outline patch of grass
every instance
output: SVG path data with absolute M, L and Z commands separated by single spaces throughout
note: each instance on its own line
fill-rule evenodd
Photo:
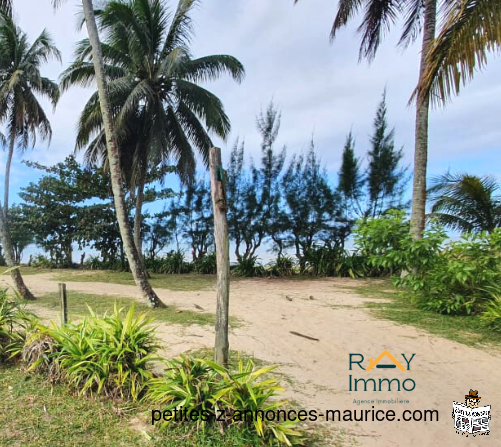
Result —
M 335 284 L 336 288 L 342 289 L 353 292 L 362 297 L 376 299 L 390 299 L 393 295 L 398 293 L 398 290 L 392 285 L 391 279 L 387 278 L 368 279 L 355 279 L 351 280 L 351 285 L 341 285 Z
M 0 428 L 0 445 L 14 447 L 32 446 L 47 447 L 59 446 L 64 447 L 118 447 L 122 446 L 151 447 L 213 447 L 223 445 L 229 447 L 265 447 L 264 442 L 247 431 L 242 431 L 235 427 L 221 434 L 215 425 L 202 432 L 193 431 L 193 427 L 174 425 L 162 434 L 151 428 L 151 408 L 120 405 L 113 401 L 71 397 L 67 387 L 62 385 L 51 387 L 43 377 L 35 374 L 26 376 L 16 368 L 0 366 Z
M 368 302 L 365 306 L 370 309 L 372 314 L 377 317 L 387 319 L 397 323 L 411 325 L 428 332 L 466 345 L 479 347 L 488 346 L 501 348 L 501 333 L 494 332 L 484 327 L 477 316 L 455 316 L 445 315 L 421 309 L 411 302 L 410 295 L 395 288 L 389 280 L 374 282 L 370 280 L 370 284 L 362 284 L 352 288 L 360 295 L 371 298 L 385 298 L 391 302 Z
M 88 305 L 96 314 L 101 315 L 105 312 L 112 313 L 115 301 L 119 308 L 124 307 L 128 308 L 133 302 L 131 298 L 89 294 L 74 292 L 68 292 L 68 310 L 70 319 L 77 319 L 88 314 Z M 193 324 L 214 326 L 215 322 L 215 316 L 211 313 L 186 310 L 181 310 L 173 306 L 168 306 L 167 308 L 151 309 L 145 303 L 136 302 L 136 312 L 141 313 L 150 312 L 150 316 L 156 320 L 174 324 L 189 325 Z M 39 297 L 33 305 L 38 306 L 42 306 L 52 310 L 60 310 L 60 299 L 58 293 L 50 293 Z M 238 323 L 237 318 L 230 318 L 230 326 L 235 327 Z
M 175 291 L 188 291 L 209 290 L 215 287 L 216 283 L 216 275 L 184 274 L 177 275 L 165 274 L 151 274 L 150 276 L 150 283 L 154 288 L 167 289 Z M 128 285 L 135 285 L 132 274 L 127 272 L 106 271 L 94 270 L 91 271 L 87 270 L 83 271 L 79 270 L 61 270 L 54 279 L 60 282 L 98 282 Z
M 50 273 L 54 271 L 50 269 L 40 268 L 39 268 L 24 266 L 20 266 L 20 270 L 22 275 L 33 275 L 37 274 Z M 10 267 L 0 266 L 0 274 L 5 275 L 9 275 L 8 271 L 10 270 Z

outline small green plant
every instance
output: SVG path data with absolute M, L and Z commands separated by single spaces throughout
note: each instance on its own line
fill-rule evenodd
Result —
M 53 326 L 45 331 L 57 344 L 57 349 L 49 355 L 57 364 L 61 371 L 61 378 L 75 388 L 81 394 L 103 394 L 109 397 L 136 400 L 142 395 L 146 382 L 154 376 L 148 365 L 157 358 L 153 356 L 157 348 L 152 328 L 148 326 L 150 321 L 145 314 L 135 315 L 133 304 L 123 316 L 123 310 L 116 307 L 111 315 L 106 314 L 101 318 L 92 312 L 79 323 L 59 327 Z

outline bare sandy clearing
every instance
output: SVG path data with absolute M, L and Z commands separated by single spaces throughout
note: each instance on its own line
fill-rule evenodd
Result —
M 231 332 L 230 341 L 232 349 L 244 351 L 268 362 L 280 364 L 280 372 L 291 377 L 293 384 L 288 396 L 299 402 L 305 409 L 332 410 L 372 410 L 372 405 L 355 405 L 353 399 L 408 399 L 410 404 L 374 404 L 376 410 L 394 410 L 396 416 L 394 422 L 329 422 L 328 426 L 337 431 L 344 429 L 348 432 L 347 443 L 351 440 L 362 446 L 400 446 L 501 445 L 501 389 L 499 385 L 501 366 L 501 355 L 479 350 L 433 336 L 409 326 L 400 326 L 388 321 L 375 319 L 360 305 L 369 300 L 346 290 L 349 280 L 292 281 L 271 279 L 254 279 L 232 282 L 230 313 L 246 323 Z M 453 401 L 462 402 L 470 389 L 478 389 L 482 405 L 492 405 L 491 436 L 466 437 L 456 433 L 451 415 Z M 193 348 L 212 347 L 214 337 L 212 328 L 197 326 L 182 327 L 173 325 L 159 324 L 158 333 L 164 344 L 165 354 L 172 356 Z M 402 352 L 409 358 L 415 352 L 410 371 L 386 370 L 361 371 L 356 365 L 349 372 L 349 353 L 362 353 L 365 357 L 364 366 L 368 367 L 368 357 L 376 358 L 385 348 L 402 362 Z M 356 378 L 398 378 L 402 381 L 411 377 L 417 385 L 412 392 L 397 392 L 349 391 L 349 374 Z M 195 303 L 210 312 L 215 312 L 215 290 L 182 292 L 157 289 L 157 293 L 167 304 L 171 303 L 181 308 L 193 310 Z M 82 282 L 70 282 L 67 290 L 87 293 L 138 297 L 135 286 Z M 39 295 L 57 290 L 57 285 L 49 274 L 25 276 L 25 280 L 33 292 Z M 414 422 L 397 421 L 405 410 L 439 410 L 439 422 Z M 290 330 L 319 339 L 314 341 L 292 335 Z

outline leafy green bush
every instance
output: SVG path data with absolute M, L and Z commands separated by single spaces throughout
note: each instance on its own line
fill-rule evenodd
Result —
M 258 261 L 258 256 L 253 256 L 248 258 L 243 258 L 239 260 L 237 265 L 233 268 L 232 272 L 235 276 L 242 277 L 260 277 L 265 276 L 266 270 Z
M 203 411 L 213 411 L 211 399 L 216 389 L 216 371 L 200 359 L 198 359 L 181 355 L 179 358 L 168 360 L 166 366 L 165 376 L 160 378 L 152 378 L 149 382 L 145 399 L 151 402 L 165 407 L 163 411 L 169 410 L 180 409 L 186 410 L 188 419 L 192 413 L 197 412 L 200 416 Z M 197 426 L 205 426 L 206 422 L 199 417 L 197 420 Z M 163 421 L 161 425 L 162 427 L 166 426 L 172 421 Z
M 284 408 L 286 401 L 277 401 L 272 399 L 285 389 L 280 387 L 275 379 L 264 377 L 276 368 L 275 366 L 256 369 L 252 360 L 248 360 L 246 364 L 239 358 L 238 370 L 234 373 L 219 365 L 208 360 L 202 360 L 217 372 L 220 379 L 219 389 L 212 397 L 212 402 L 217 410 L 225 412 L 230 423 L 237 421 L 247 426 L 251 424 L 259 437 L 274 438 L 281 444 L 291 445 L 301 441 L 302 434 L 296 430 L 297 420 L 279 420 L 275 418 L 271 421 L 264 417 L 269 410 L 277 415 L 279 410 Z M 245 414 L 264 415 L 253 418 L 245 418 Z
M 168 361 L 165 377 L 151 379 L 148 385 L 148 391 L 145 397 L 148 401 L 164 406 L 163 411 L 183 410 L 188 420 L 192 414 L 196 417 L 198 427 L 203 429 L 209 424 L 217 423 L 221 431 L 234 426 L 239 426 L 245 430 L 252 430 L 260 437 L 270 440 L 270 443 L 290 445 L 301 442 L 302 434 L 295 429 L 297 422 L 281 419 L 270 421 L 259 415 L 265 415 L 267 411 L 276 411 L 284 408 L 286 402 L 274 400 L 278 392 L 283 391 L 275 379 L 265 378 L 275 367 L 256 368 L 251 359 L 245 364 L 240 358 L 237 370 L 233 372 L 212 361 L 181 356 L 180 358 Z M 202 411 L 207 415 L 224 415 L 221 421 L 216 421 L 214 417 L 206 417 L 202 421 Z M 162 421 L 159 428 L 164 429 L 167 425 L 175 421 Z M 257 414 L 256 418 L 249 416 Z
M 145 266 L 147 270 L 154 273 L 171 274 L 178 274 L 189 273 L 191 270 L 191 264 L 185 261 L 184 253 L 180 250 L 172 250 L 161 257 L 153 259 L 149 258 L 145 259 Z
M 367 268 L 365 272 L 366 276 L 381 276 L 390 275 L 400 272 L 403 267 L 403 261 L 400 257 L 402 250 L 402 245 L 410 241 L 409 228 L 409 222 L 405 220 L 405 212 L 398 210 L 390 210 L 382 216 L 378 218 L 372 218 L 362 219 L 357 222 L 354 231 L 354 237 L 357 256 L 358 255 L 367 260 Z
M 266 266 L 266 270 L 268 275 L 278 277 L 282 277 L 293 276 L 295 273 L 296 263 L 293 258 L 289 256 L 281 255 L 276 258 L 276 260 L 272 261 Z
M 26 333 L 31 327 L 34 315 L 25 310 L 24 305 L 19 297 L 13 300 L 9 296 L 6 289 L 0 290 L 0 363 L 17 356 L 21 351 L 26 337 Z
M 319 276 L 352 277 L 352 278 L 364 276 L 367 269 L 366 262 L 366 258 L 355 253 L 351 254 L 346 250 L 340 247 L 321 246 L 321 247 L 315 246 L 306 251 L 305 258 L 307 269 L 312 275 Z
M 92 312 L 79 323 L 58 327 L 46 328 L 44 332 L 56 342 L 56 348 L 47 355 L 56 362 L 61 372 L 61 378 L 83 394 L 103 394 L 110 397 L 136 400 L 142 395 L 146 382 L 154 376 L 148 365 L 155 359 L 154 354 L 157 348 L 152 328 L 148 326 L 150 322 L 144 314 L 135 317 L 133 304 L 124 316 L 122 309 L 115 308 L 113 314 L 99 317 Z
M 217 270 L 216 254 L 214 253 L 208 253 L 194 261 L 193 264 L 194 272 L 202 274 L 216 274 Z
M 501 292 L 498 287 L 497 290 L 488 289 L 486 290 L 490 295 L 492 299 L 490 303 L 487 304 L 484 311 L 480 317 L 484 325 L 495 331 L 501 332 Z
M 493 300 L 493 293 L 501 294 L 501 231 L 496 231 L 490 234 L 483 233 L 475 234 L 464 234 L 461 240 L 451 242 L 432 259 L 432 263 L 417 280 L 412 279 L 401 282 L 411 285 L 417 293 L 418 302 L 423 308 L 449 314 L 480 314 Z
M 84 269 L 95 270 L 102 270 L 125 271 L 129 271 L 128 261 L 126 259 L 123 261 L 118 258 L 113 258 L 106 260 L 101 259 L 99 256 L 90 256 L 84 263 Z

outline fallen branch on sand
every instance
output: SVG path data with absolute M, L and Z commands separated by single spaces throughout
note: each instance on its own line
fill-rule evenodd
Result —
M 319 341 L 319 339 L 293 331 L 290 331 L 291 334 L 305 338 L 309 340 L 315 341 Z

